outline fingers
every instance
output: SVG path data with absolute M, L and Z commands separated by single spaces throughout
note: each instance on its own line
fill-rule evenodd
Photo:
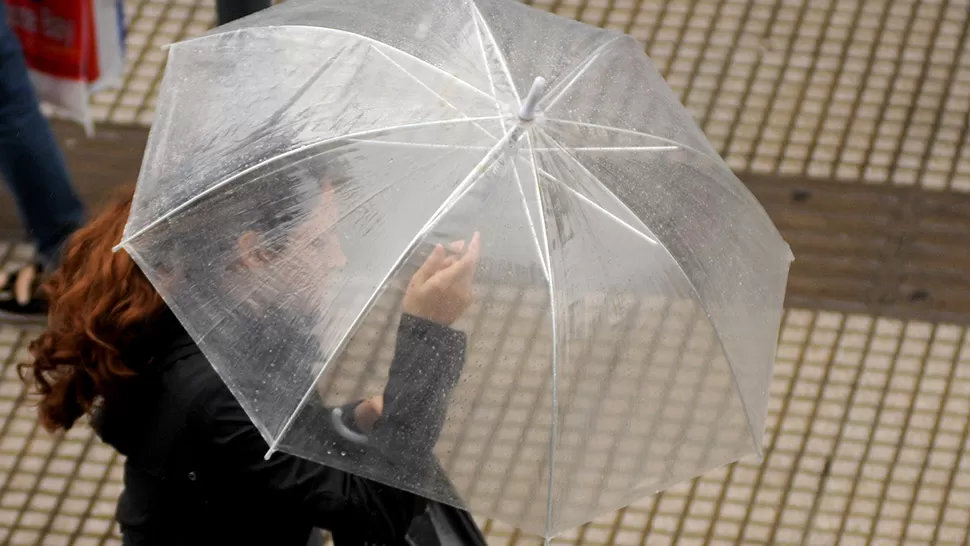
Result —
M 450 243 L 449 248 L 452 252 L 459 254 L 465 254 L 466 252 L 474 252 L 475 254 L 474 258 L 477 260 L 478 254 L 480 251 L 480 237 L 479 232 L 475 232 L 471 240 L 466 248 L 466 241 L 462 240 L 458 240 Z
M 481 251 L 480 233 L 476 231 L 473 236 L 466 253 L 462 259 L 467 261 L 470 265 L 469 270 L 469 274 L 463 277 L 463 281 L 466 285 L 466 288 L 470 290 L 474 278 L 474 274 L 480 259 Z
M 477 264 L 480 257 L 480 233 L 476 231 L 473 235 L 472 239 L 468 245 L 468 249 L 463 259 L 471 260 L 473 262 Z
M 355 420 L 359 428 L 365 432 L 370 432 L 381 415 L 383 411 L 383 396 L 375 396 L 363 401 L 355 408 L 354 413 Z
M 432 281 L 440 286 L 447 287 L 459 281 L 470 286 L 480 255 L 480 236 L 477 231 L 468 246 L 466 253 L 447 268 L 442 268 L 438 273 L 434 275 Z
M 450 267 L 467 255 L 466 251 L 466 242 L 463 240 L 452 241 L 448 246 L 448 250 L 455 254 L 449 255 L 444 251 L 444 247 L 440 244 L 438 244 L 422 266 L 413 276 L 424 282 L 441 270 Z M 477 245 L 476 247 L 476 256 L 477 254 Z
M 412 279 L 420 284 L 422 284 L 432 277 L 442 266 L 446 259 L 446 253 L 444 247 L 439 243 L 414 275 Z
M 403 312 L 445 325 L 449 325 L 459 318 L 473 301 L 473 283 L 481 251 L 480 233 L 476 232 L 470 241 L 449 243 L 446 247 L 440 244 L 436 245 L 433 252 L 415 274 L 405 293 L 403 301 Z
M 383 413 L 383 404 L 384 400 L 382 395 L 376 395 L 366 400 L 366 401 L 378 416 Z

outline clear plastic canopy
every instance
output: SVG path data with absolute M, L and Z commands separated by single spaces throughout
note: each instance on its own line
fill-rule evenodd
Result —
M 548 537 L 709 469 L 761 450 L 769 386 L 791 253 L 762 208 L 722 161 L 632 38 L 578 23 L 505 0 L 294 0 L 172 48 L 131 215 L 121 246 L 134 257 L 235 394 L 272 449 L 289 452 L 507 522 Z M 405 287 L 435 244 L 467 239 L 479 231 L 482 243 L 473 305 L 452 327 L 467 334 L 466 364 L 445 408 L 428 410 L 427 419 L 445 421 L 431 462 L 365 457 L 341 450 L 320 411 L 381 393 L 388 376 Z M 416 465 L 441 465 L 445 479 L 428 480 Z M 249 268 L 247 257 L 262 249 L 273 258 Z

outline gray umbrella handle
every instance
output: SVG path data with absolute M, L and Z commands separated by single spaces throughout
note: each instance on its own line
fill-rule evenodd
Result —
M 356 444 L 366 444 L 368 441 L 368 437 L 351 429 L 344 421 L 344 417 L 343 408 L 332 408 L 331 414 L 332 424 L 339 435 L 348 440 Z

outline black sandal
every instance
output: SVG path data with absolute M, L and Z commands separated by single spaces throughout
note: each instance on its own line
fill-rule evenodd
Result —
M 12 272 L 7 273 L 0 284 L 0 320 L 17 321 L 40 321 L 46 319 L 48 310 L 48 303 L 42 292 L 41 287 L 43 283 L 43 267 L 39 264 L 30 264 Z M 23 279 L 25 274 L 30 276 L 27 280 L 27 299 L 23 302 L 23 293 L 18 294 L 18 280 Z

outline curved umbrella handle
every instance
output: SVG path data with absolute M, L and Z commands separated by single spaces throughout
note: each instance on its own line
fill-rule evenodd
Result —
M 343 409 L 338 407 L 331 410 L 331 420 L 336 432 L 344 438 L 356 444 L 364 444 L 368 443 L 368 437 L 365 435 L 355 431 L 348 426 L 345 422 Z

